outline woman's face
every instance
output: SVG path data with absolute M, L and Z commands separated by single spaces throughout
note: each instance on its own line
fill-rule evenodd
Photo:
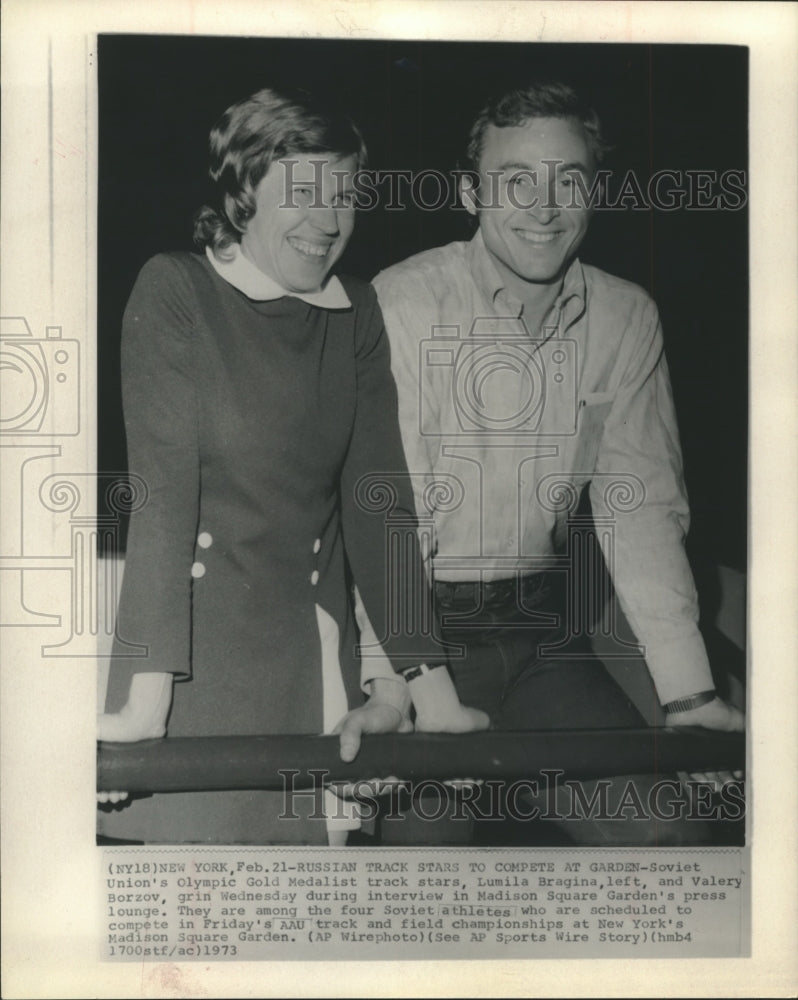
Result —
M 357 158 L 353 155 L 339 158 L 333 153 L 294 154 L 272 163 L 256 190 L 256 211 L 241 239 L 242 252 L 254 264 L 288 291 L 309 292 L 318 290 L 346 247 L 354 227 L 354 174 Z

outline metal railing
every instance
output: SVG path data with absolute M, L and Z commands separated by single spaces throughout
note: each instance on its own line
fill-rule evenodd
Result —
M 466 778 L 515 780 L 554 770 L 574 780 L 632 774 L 671 774 L 678 771 L 736 770 L 745 766 L 745 734 L 723 733 L 697 728 L 648 728 L 495 732 L 458 735 L 417 733 L 365 736 L 357 760 L 348 764 L 340 760 L 338 736 L 287 735 L 168 738 L 128 744 L 98 743 L 97 786 L 99 791 L 155 792 L 284 788 L 288 771 L 293 788 L 316 787 L 323 781 L 357 781 L 392 775 L 407 781 Z

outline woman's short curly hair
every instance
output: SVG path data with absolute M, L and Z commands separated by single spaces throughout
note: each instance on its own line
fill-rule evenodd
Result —
M 228 108 L 210 133 L 210 176 L 215 188 L 214 204 L 202 206 L 194 216 L 194 242 L 200 247 L 209 246 L 221 258 L 232 244 L 238 243 L 256 209 L 255 194 L 257 187 L 274 161 L 293 154 L 328 153 L 338 158 L 355 155 L 358 170 L 365 165 L 367 152 L 362 135 L 357 127 L 347 116 L 328 108 L 307 92 L 265 88 Z

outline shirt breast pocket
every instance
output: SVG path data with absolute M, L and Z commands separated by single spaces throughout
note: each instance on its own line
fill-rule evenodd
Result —
M 579 397 L 577 429 L 572 468 L 575 477 L 582 483 L 586 482 L 594 473 L 605 422 L 613 403 L 614 397 L 608 393 L 584 393 Z

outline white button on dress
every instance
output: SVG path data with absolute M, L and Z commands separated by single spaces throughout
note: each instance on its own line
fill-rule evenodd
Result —
M 194 562 L 191 568 L 191 576 L 196 579 L 200 578 L 204 576 L 206 571 L 206 568 L 204 564 L 200 562 Z

